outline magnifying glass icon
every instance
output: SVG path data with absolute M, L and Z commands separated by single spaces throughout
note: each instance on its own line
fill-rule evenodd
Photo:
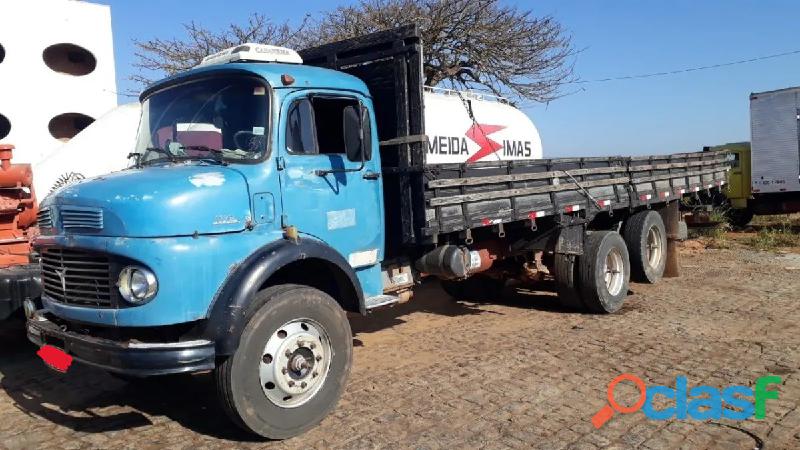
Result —
M 629 414 L 638 411 L 644 404 L 646 400 L 646 384 L 638 377 L 629 373 L 625 373 L 618 376 L 611 381 L 608 386 L 607 396 L 608 404 L 602 408 L 592 417 L 591 422 L 596 429 L 600 428 L 613 417 L 615 411 L 621 414 Z M 614 397 L 614 390 L 617 384 L 623 381 L 629 381 L 634 383 L 639 391 L 640 395 L 638 400 L 634 405 L 627 407 L 618 404 Z

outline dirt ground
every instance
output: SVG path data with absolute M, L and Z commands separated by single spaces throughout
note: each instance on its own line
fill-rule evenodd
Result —
M 306 435 L 282 442 L 259 442 L 240 432 L 226 420 L 217 404 L 210 376 L 200 375 L 132 386 L 94 369 L 76 364 L 65 377 L 45 369 L 18 328 L 0 331 L 0 448 L 136 448 L 417 448 L 586 448 L 753 448 L 761 441 L 770 449 L 800 447 L 800 336 L 798 332 L 800 293 L 800 254 L 757 252 L 745 249 L 705 249 L 702 241 L 689 241 L 682 250 L 683 275 L 654 286 L 635 284 L 622 312 L 608 317 L 561 311 L 550 292 L 512 292 L 502 300 L 457 303 L 449 299 L 435 284 L 426 285 L 412 302 L 352 320 L 355 347 L 354 364 L 349 385 L 336 411 Z M 757 377 L 770 374 L 782 377 L 778 400 L 768 400 L 765 420 L 728 421 L 648 420 L 642 412 L 616 416 L 598 431 L 589 421 L 605 404 L 607 385 L 614 377 L 627 371 L 648 383 L 674 386 L 676 376 L 687 376 L 689 386 L 753 385 Z M 636 392 L 630 385 L 620 384 L 616 396 L 622 405 L 635 402 Z

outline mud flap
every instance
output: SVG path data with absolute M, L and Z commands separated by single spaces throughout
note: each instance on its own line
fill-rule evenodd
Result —
M 585 228 L 583 224 L 564 226 L 560 232 L 556 243 L 555 252 L 559 254 L 579 255 L 583 255 Z

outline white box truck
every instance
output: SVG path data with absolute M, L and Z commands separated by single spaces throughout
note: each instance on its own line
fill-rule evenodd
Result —
M 774 214 L 800 211 L 800 86 L 772 91 L 750 94 L 751 124 L 751 153 L 752 162 L 751 172 L 753 204 L 755 214 Z

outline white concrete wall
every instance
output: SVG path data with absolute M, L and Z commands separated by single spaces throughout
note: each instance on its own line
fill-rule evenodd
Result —
M 127 156 L 135 150 L 137 132 L 141 110 L 140 102 L 133 102 L 116 107 L 99 118 L 69 142 L 63 145 L 33 166 L 35 192 L 40 201 L 57 188 L 72 182 L 124 169 L 133 162 Z
M 64 143 L 50 134 L 48 126 L 52 118 L 65 113 L 79 113 L 96 119 L 117 105 L 110 7 L 73 0 L 0 0 L 0 42 L 5 52 L 5 58 L 0 64 L 0 113 L 12 123 L 10 133 L 5 137 L 0 136 L 0 142 L 16 145 L 14 162 L 37 163 Z M 88 50 L 96 60 L 96 66 L 91 73 L 79 76 L 56 72 L 45 63 L 43 53 L 50 45 L 70 43 Z

